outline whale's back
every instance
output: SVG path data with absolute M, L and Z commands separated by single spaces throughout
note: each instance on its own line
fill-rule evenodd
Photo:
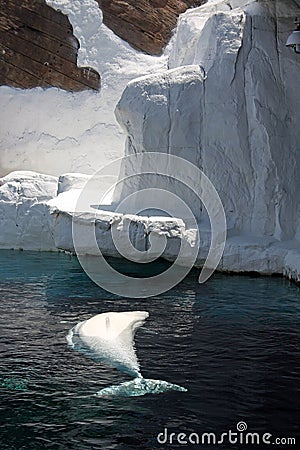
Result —
M 85 321 L 78 324 L 77 332 L 82 336 L 96 336 L 102 339 L 115 339 L 122 334 L 127 333 L 133 338 L 138 327 L 142 326 L 149 315 L 149 313 L 145 311 L 135 311 L 131 312 L 111 312 L 99 314 Z
M 141 327 L 150 313 L 143 311 L 135 311 L 133 312 L 112 312 L 99 314 L 85 321 L 79 323 L 69 331 L 67 338 L 67 342 L 73 349 L 81 352 L 97 361 L 103 361 L 118 368 L 134 376 L 140 376 L 139 366 L 134 347 L 134 335 L 137 329 Z

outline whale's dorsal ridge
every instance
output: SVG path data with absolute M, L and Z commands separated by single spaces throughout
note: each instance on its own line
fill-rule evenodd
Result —
M 107 315 L 105 320 L 106 328 L 107 333 L 108 332 L 110 328 L 110 320 L 108 316 Z

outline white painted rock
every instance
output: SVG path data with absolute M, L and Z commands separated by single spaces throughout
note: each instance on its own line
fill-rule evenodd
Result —
M 162 151 L 186 158 L 201 168 L 214 184 L 223 203 L 231 235 L 238 237 L 229 239 L 223 262 L 223 269 L 237 271 L 257 270 L 263 273 L 283 273 L 286 263 L 287 273 L 296 273 L 294 266 L 298 260 L 293 254 L 284 262 L 292 242 L 295 253 L 299 253 L 300 199 L 300 155 L 299 151 L 300 129 L 298 125 L 300 114 L 300 90 L 295 87 L 295 79 L 299 85 L 300 59 L 285 43 L 298 9 L 293 1 L 280 2 L 245 0 L 212 0 L 200 7 L 189 10 L 180 17 L 169 59 L 170 70 L 137 79 L 129 83 L 116 108 L 117 119 L 128 134 L 126 153 Z M 183 198 L 195 213 L 198 220 L 202 218 L 193 198 L 185 194 Z M 128 195 L 140 186 L 140 182 L 128 184 L 122 195 Z M 151 178 L 152 185 L 159 186 L 160 180 Z M 126 166 L 122 174 L 126 174 Z
M 0 180 L 0 248 L 6 248 L 38 250 L 56 250 L 52 237 L 49 208 L 46 202 L 57 194 L 57 178 L 53 176 L 39 174 L 32 172 L 19 171 L 13 172 Z

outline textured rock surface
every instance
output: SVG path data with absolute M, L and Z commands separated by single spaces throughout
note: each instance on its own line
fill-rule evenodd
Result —
M 230 228 L 239 232 L 285 240 L 295 239 L 299 228 L 300 178 L 300 155 L 299 150 L 300 130 L 297 124 L 300 113 L 300 90 L 295 90 L 294 81 L 300 77 L 300 59 L 284 45 L 291 21 L 296 9 L 291 1 L 269 3 L 249 1 L 227 2 L 219 0 L 189 11 L 181 17 L 170 58 L 170 66 L 175 67 L 184 64 L 197 64 L 199 74 L 193 80 L 185 78 L 188 71 L 195 72 L 197 68 L 179 68 L 133 81 L 128 85 L 116 109 L 117 118 L 126 129 L 128 135 L 127 152 L 166 151 L 189 159 L 203 169 L 214 184 L 223 202 Z
M 78 41 L 73 35 L 72 27 L 66 15 L 49 7 L 44 0 L 3 0 L 1 4 L 0 17 L 0 84 L 19 88 L 48 87 L 53 86 L 72 91 L 79 91 L 91 88 L 98 90 L 100 86 L 100 77 L 98 73 L 90 68 L 77 68 L 77 52 L 79 45 Z
M 14 172 L 0 180 L 0 248 L 6 248 L 38 250 L 56 250 L 54 242 L 52 238 L 50 209 L 46 202 L 57 194 L 57 183 L 58 181 L 56 177 L 29 172 Z
M 103 19 L 105 24 L 119 36 L 136 48 L 150 54 L 155 55 L 161 54 L 163 49 L 168 42 L 176 25 L 179 14 L 184 13 L 188 8 L 199 6 L 207 0 L 141 0 L 138 2 L 135 0 L 97 0 L 103 12 Z
M 67 172 L 79 172 L 89 174 L 123 154 L 125 137 L 115 120 L 114 109 L 127 82 L 141 75 L 154 72 L 167 65 L 165 56 L 159 58 L 147 55 L 135 50 L 128 44 L 117 36 L 102 23 L 102 13 L 96 0 L 46 0 L 47 4 L 67 15 L 73 27 L 74 34 L 81 44 L 78 53 L 78 66 L 91 66 L 101 74 L 101 92 L 91 92 L 71 93 L 53 88 L 45 90 L 38 88 L 25 91 L 4 86 L 0 87 L 1 108 L 0 113 L 1 128 L 0 133 L 0 177 L 14 170 L 29 170 L 56 175 Z
M 77 199 L 81 191 L 82 184 L 86 177 L 79 174 L 67 174 L 60 177 L 60 192 L 58 196 L 58 178 L 30 172 L 15 172 L 1 179 L 0 196 L 0 248 L 7 248 L 37 250 L 60 250 L 75 251 L 72 233 L 72 221 Z M 172 262 L 176 258 L 180 245 L 183 246 L 183 257 L 189 261 L 191 252 L 195 246 L 197 231 L 188 227 L 181 218 L 137 216 L 109 211 L 98 210 L 95 224 L 95 215 L 84 212 L 78 215 L 76 220 L 80 223 L 84 239 L 87 229 L 95 230 L 97 241 L 103 254 L 109 256 L 120 256 L 113 242 L 111 233 L 112 229 L 120 243 L 126 238 L 130 222 L 130 238 L 135 248 L 144 251 L 149 248 L 149 231 L 152 235 L 151 239 L 166 239 L 166 246 L 162 257 Z M 300 244 L 296 240 L 281 242 L 271 237 L 242 235 L 236 236 L 230 234 L 227 240 L 225 251 L 219 267 L 220 271 L 240 272 L 255 271 L 265 274 L 282 274 L 300 283 Z M 202 266 L 207 254 L 210 242 L 210 233 L 201 233 L 201 248 L 195 265 Z M 94 254 L 95 250 L 87 237 L 83 253 Z M 148 256 L 154 257 L 153 253 Z
M 198 65 L 191 65 L 158 73 L 150 77 L 142 77 L 129 83 L 123 94 L 121 99 L 116 108 L 116 116 L 119 122 L 126 130 L 128 134 L 126 154 L 157 151 L 173 154 L 186 159 L 198 167 L 201 167 L 201 147 L 200 130 L 203 119 L 203 110 L 201 104 L 204 93 L 203 72 Z M 148 179 L 145 175 L 139 177 L 129 178 L 118 199 L 116 190 L 115 198 L 117 201 L 140 189 L 153 186 L 163 189 L 168 189 L 165 181 L 158 177 Z M 178 184 L 172 191 L 182 199 L 193 212 L 197 220 L 202 219 L 201 206 L 191 191 Z M 143 166 L 136 169 L 137 174 L 143 172 Z M 120 178 L 127 176 L 126 167 Z M 138 205 L 143 208 L 142 204 Z
M 146 250 L 150 248 L 149 237 L 151 231 L 151 239 L 161 240 L 161 238 L 166 238 L 166 246 L 161 255 L 166 259 L 172 261 L 176 258 L 180 245 L 183 247 L 181 261 L 185 260 L 190 261 L 191 250 L 195 245 L 196 230 L 188 229 L 180 218 L 174 218 L 139 216 L 118 213 L 100 210 L 95 214 L 84 213 L 76 215 L 76 221 L 81 230 L 82 239 L 80 243 L 80 254 L 98 255 L 98 251 L 94 244 L 94 239 L 89 240 L 90 230 L 95 230 L 96 239 L 102 254 L 106 256 L 120 257 L 119 247 L 117 249 L 112 236 L 112 232 L 118 244 L 128 241 L 127 236 L 129 235 L 133 247 L 143 253 L 139 259 L 145 262 L 146 258 L 154 258 L 160 256 L 160 251 L 156 254 L 152 250 L 146 255 Z M 73 213 L 69 210 L 73 207 L 65 197 L 65 203 L 55 207 L 51 206 L 52 215 L 55 215 L 52 231 L 56 247 L 59 249 L 74 252 L 75 250 L 72 233 L 72 227 Z M 123 255 L 132 260 L 139 261 L 135 251 L 131 252 L 126 245 L 122 250 L 126 251 Z M 53 205 L 55 199 L 48 204 Z

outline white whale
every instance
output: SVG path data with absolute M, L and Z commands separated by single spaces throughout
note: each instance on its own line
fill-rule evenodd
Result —
M 187 391 L 183 387 L 159 380 L 145 379 L 141 376 L 139 365 L 134 346 L 134 337 L 138 328 L 144 324 L 145 320 L 149 317 L 149 313 L 145 311 L 134 311 L 130 312 L 111 312 L 99 314 L 89 319 L 79 323 L 68 332 L 67 339 L 68 345 L 73 349 L 81 352 L 99 362 L 104 362 L 134 377 L 134 379 L 116 386 L 112 386 L 103 389 L 96 394 L 99 396 L 133 396 L 164 392 L 172 390 Z
M 111 396 L 127 397 L 140 396 L 148 394 L 156 394 L 163 393 L 169 391 L 176 391 L 187 392 L 187 389 L 181 386 L 174 384 L 161 380 L 150 379 L 140 378 L 141 377 L 116 385 L 105 388 L 99 391 L 96 395 L 100 397 L 113 397 Z
M 149 315 L 149 313 L 144 311 L 135 311 L 133 312 L 112 312 L 99 314 L 89 319 L 79 323 L 69 331 L 67 338 L 68 344 L 75 350 L 80 351 L 91 357 L 98 362 L 103 361 L 136 377 L 140 377 L 139 365 L 134 347 L 134 336 L 137 328 L 141 326 Z

